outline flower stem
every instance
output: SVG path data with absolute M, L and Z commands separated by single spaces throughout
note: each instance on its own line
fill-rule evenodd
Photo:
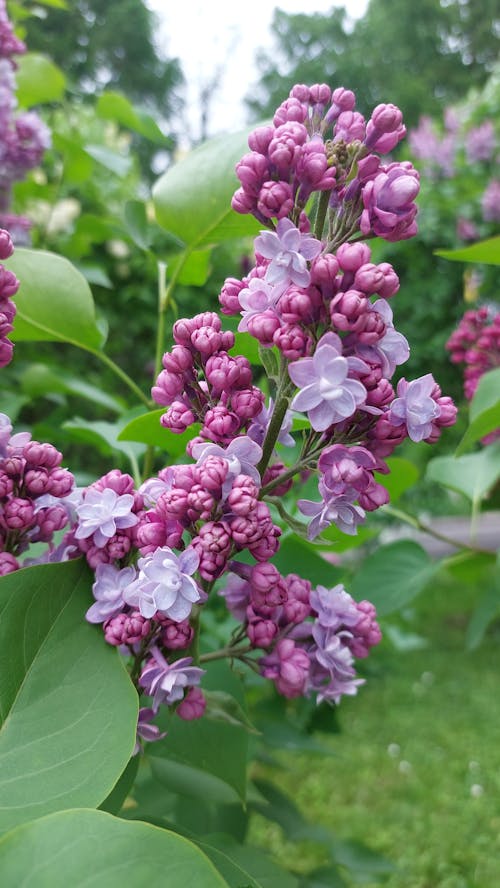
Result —
M 263 454 L 257 468 L 262 479 L 270 461 L 277 440 L 282 427 L 284 419 L 290 403 L 291 392 L 293 391 L 293 385 L 288 377 L 286 359 L 282 358 L 280 373 L 280 377 L 273 412 L 262 448 Z
M 322 191 L 318 202 L 316 216 L 314 226 L 314 237 L 320 240 L 322 239 L 325 220 L 328 209 L 331 191 L 327 190 L 328 191 Z

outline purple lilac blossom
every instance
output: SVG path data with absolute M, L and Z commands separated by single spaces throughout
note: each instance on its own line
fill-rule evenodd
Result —
M 223 500 L 227 497 L 232 487 L 232 482 L 237 475 L 244 474 L 252 478 L 259 487 L 260 485 L 260 476 L 256 467 L 262 456 L 262 448 L 248 436 L 238 436 L 225 448 L 215 444 L 196 443 L 192 449 L 192 457 L 197 459 L 197 465 L 201 465 L 210 455 L 219 457 L 227 462 L 229 470 L 222 488 Z
M 151 724 L 152 719 L 158 714 L 151 708 L 141 707 L 139 711 L 136 733 L 136 743 L 132 755 L 137 755 L 141 750 L 141 741 L 154 742 L 163 739 L 167 734 L 167 732 L 161 732 L 158 726 Z
M 393 324 L 393 312 L 386 299 L 379 299 L 373 303 L 370 310 L 377 312 L 382 318 L 386 327 L 386 331 L 380 340 L 371 346 L 361 343 L 356 347 L 356 352 L 362 359 L 379 364 L 386 379 L 390 379 L 395 371 L 396 367 L 406 362 L 409 358 L 410 348 L 406 337 L 396 330 Z
M 90 623 L 102 623 L 115 616 L 122 611 L 125 604 L 123 595 L 125 588 L 131 584 L 137 575 L 134 567 L 127 567 L 120 570 L 108 563 L 98 565 L 95 572 L 95 581 L 92 588 L 95 602 L 87 611 L 86 618 Z
M 263 406 L 261 410 L 248 429 L 248 436 L 261 446 L 266 436 L 269 425 L 273 414 L 274 406 L 274 401 L 270 397 L 268 407 Z M 282 445 L 288 447 L 294 446 L 295 442 L 293 436 L 289 433 L 293 425 L 293 418 L 291 410 L 287 410 L 285 414 L 281 428 L 277 440 Z
M 291 405 L 292 410 L 307 412 L 311 425 L 315 431 L 323 431 L 333 424 L 349 418 L 354 414 L 357 408 L 365 403 L 367 392 L 362 383 L 349 377 L 350 370 L 357 370 L 361 372 L 368 372 L 368 366 L 358 358 L 342 357 L 342 341 L 335 333 L 329 332 L 322 336 L 312 357 L 303 358 L 289 365 L 288 370 L 291 379 L 300 390 L 294 398 Z
M 104 547 L 117 531 L 134 526 L 138 522 L 138 518 L 131 510 L 134 504 L 134 498 L 131 494 L 117 495 L 115 491 L 109 488 L 100 491 L 93 488 L 89 488 L 82 503 L 76 509 L 79 523 L 75 533 L 76 539 L 85 539 L 92 536 L 94 545 L 100 548 Z
M 274 311 L 281 296 L 284 291 L 285 285 L 272 283 L 268 280 L 264 280 L 259 278 L 252 278 L 249 282 L 248 287 L 241 289 L 238 295 L 238 298 L 241 309 L 242 318 L 238 326 L 238 331 L 243 332 L 247 331 L 249 322 L 253 317 L 269 310 Z
M 255 241 L 255 250 L 264 258 L 272 260 L 266 272 L 266 280 L 272 284 L 285 284 L 292 283 L 305 288 L 310 282 L 310 274 L 307 267 L 307 261 L 313 260 L 321 251 L 321 242 L 309 235 L 300 232 L 289 219 L 284 218 L 279 220 L 276 232 L 262 231 Z
M 359 622 L 360 614 L 353 599 L 341 583 L 329 589 L 319 584 L 310 594 L 310 605 L 317 615 L 317 622 L 321 627 L 335 631 L 342 626 L 353 627 Z
M 178 556 L 168 547 L 160 547 L 153 552 L 138 560 L 138 577 L 127 588 L 124 593 L 126 603 L 139 610 L 144 617 L 151 619 L 157 612 L 179 623 L 189 617 L 193 604 L 203 600 L 203 594 L 191 576 L 198 569 L 199 557 L 193 547 L 189 547 Z
M 319 502 L 315 502 L 307 500 L 299 500 L 297 505 L 300 511 L 311 519 L 308 529 L 308 538 L 312 540 L 333 523 L 344 533 L 351 535 L 357 535 L 357 526 L 364 521 L 365 515 L 364 509 L 352 502 L 348 496 L 328 496 L 328 491 L 324 488 L 327 498 Z M 320 493 L 323 493 L 320 483 Z
M 144 688 L 146 694 L 153 697 L 152 709 L 156 713 L 162 703 L 170 705 L 183 699 L 186 689 L 198 685 L 205 670 L 192 665 L 192 657 L 184 657 L 169 664 L 155 645 L 151 650 L 152 655 L 144 667 L 138 683 Z
M 431 435 L 433 421 L 439 417 L 441 408 L 432 397 L 432 393 L 435 387 L 435 383 L 432 374 L 427 374 L 409 383 L 403 379 L 399 381 L 397 388 L 398 397 L 391 404 L 389 415 L 390 422 L 396 427 L 406 424 L 408 435 L 413 441 L 419 442 Z

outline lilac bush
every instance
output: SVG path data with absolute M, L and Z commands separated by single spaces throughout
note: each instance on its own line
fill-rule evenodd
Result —
M 364 681 L 356 673 L 356 659 L 365 658 L 382 637 L 371 602 L 356 602 L 343 586 L 316 586 L 294 573 L 283 574 L 273 563 L 285 525 L 313 540 L 331 525 L 352 536 L 370 512 L 388 503 L 388 492 L 374 475 L 389 472 L 386 460 L 405 439 L 434 443 L 457 413 L 430 373 L 414 381 L 399 380 L 396 392 L 391 379 L 410 354 L 407 340 L 395 327 L 390 303 L 400 287 L 397 274 L 389 263 L 373 263 L 367 240 L 379 236 L 392 243 L 415 235 L 419 176 L 410 163 L 383 162 L 386 154 L 406 135 L 401 113 L 394 105 L 380 104 L 367 122 L 356 109 L 353 92 L 321 85 L 294 87 L 269 126 L 259 127 L 248 136 L 249 151 L 235 167 L 241 184 L 231 203 L 238 213 L 252 213 L 263 228 L 255 240 L 255 264 L 243 279 L 227 278 L 220 294 L 222 315 L 236 315 L 238 327 L 256 339 L 268 380 L 257 386 L 249 360 L 233 352 L 236 334 L 224 328 L 218 313 L 207 311 L 174 322 L 172 348 L 165 353 L 152 389 L 153 400 L 162 407 L 161 426 L 175 435 L 193 428 L 184 462 L 169 465 L 138 485 L 131 476 L 115 468 L 84 489 L 75 489 L 70 473 L 60 467 L 61 454 L 45 456 L 48 445 L 38 445 L 36 464 L 28 442 L 5 436 L 2 552 L 7 571 L 22 567 L 17 557 L 31 540 L 41 537 L 39 514 L 60 508 L 59 529 L 71 522 L 56 547 L 47 536 L 50 557 L 62 559 L 84 556 L 95 573 L 94 602 L 87 611 L 87 621 L 101 625 L 105 639 L 127 658 L 136 690 L 147 698 L 139 716 L 138 745 L 163 736 L 153 720 L 163 706 L 189 721 L 203 716 L 207 703 L 203 692 L 204 664 L 217 659 L 237 661 L 270 681 L 284 698 L 308 697 L 337 704 L 345 694 L 353 695 Z M 204 606 L 217 595 L 225 601 L 235 627 L 223 648 L 200 652 Z M 296 515 L 287 513 L 286 493 L 310 474 L 317 478 L 319 500 L 299 499 Z

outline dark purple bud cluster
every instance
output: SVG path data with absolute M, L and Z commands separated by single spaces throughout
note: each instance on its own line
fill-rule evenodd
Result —
M 14 347 L 8 336 L 13 331 L 13 322 L 16 312 L 16 307 L 12 299 L 19 287 L 19 282 L 13 272 L 9 271 L 0 262 L 0 367 L 4 367 L 11 361 Z M 0 261 L 9 258 L 13 252 L 13 245 L 9 232 L 0 228 Z

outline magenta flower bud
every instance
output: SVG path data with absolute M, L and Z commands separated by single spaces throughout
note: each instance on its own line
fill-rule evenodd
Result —
M 320 288 L 324 296 L 331 296 L 336 288 L 336 280 L 339 270 L 339 263 L 336 257 L 332 254 L 321 254 L 313 260 L 311 267 L 311 283 Z
M 382 634 L 376 620 L 376 611 L 374 605 L 365 600 L 355 604 L 360 616 L 358 621 L 352 629 L 352 638 L 348 639 L 347 643 L 353 655 L 359 659 L 367 657 L 371 648 L 381 642 Z
M 365 119 L 359 112 L 351 111 L 343 111 L 337 118 L 334 129 L 334 141 L 342 140 L 348 143 L 355 141 L 363 141 L 365 134 Z
M 103 491 L 107 488 L 111 489 L 119 496 L 126 494 L 134 494 L 134 479 L 127 473 L 123 473 L 118 469 L 113 469 L 104 475 L 90 487 Z
M 20 565 L 16 558 L 12 554 L 8 552 L 0 552 L 0 576 L 4 576 L 19 569 L 20 569 Z
M 247 630 L 247 635 L 253 647 L 265 649 L 271 646 L 278 632 L 278 627 L 276 623 L 268 619 L 255 618 L 254 620 L 248 623 Z M 249 608 L 250 612 L 253 609 Z
M 194 630 L 187 619 L 179 622 L 175 622 L 169 618 L 161 618 L 162 629 L 161 638 L 163 646 L 170 650 L 177 650 L 189 648 L 194 636 Z
M 210 517 L 214 504 L 214 500 L 211 494 L 199 485 L 193 485 L 192 489 L 187 494 L 187 509 L 186 514 L 188 519 L 193 522 L 197 521 L 200 519 L 206 520 Z
M 49 476 L 49 486 L 47 492 L 56 497 L 63 497 L 68 495 L 72 491 L 74 484 L 74 478 L 72 474 L 69 470 L 62 468 L 55 468 L 50 471 Z
M 30 441 L 23 448 L 22 454 L 25 459 L 27 464 L 32 467 L 42 467 L 50 469 L 60 466 L 62 459 L 62 454 L 54 447 L 50 444 L 46 443 L 40 443 L 36 441 Z
M 130 532 L 126 531 L 124 532 L 119 532 L 112 537 L 106 545 L 106 548 L 111 560 L 120 560 L 126 556 L 130 551 L 132 545 L 132 541 L 128 534 Z
M 257 197 L 263 182 L 269 179 L 269 164 L 266 156 L 261 153 L 257 153 L 254 151 L 245 155 L 236 165 L 236 173 L 243 187 L 245 193 L 253 195 Z
M 275 129 L 273 126 L 267 125 L 265 126 L 258 127 L 248 136 L 248 143 L 251 150 L 260 154 L 266 155 L 269 144 L 274 135 Z
M 211 325 L 205 327 L 201 327 L 193 332 L 191 336 L 191 342 L 194 349 L 200 352 L 203 358 L 207 358 L 221 349 L 222 343 L 222 336 L 220 331 L 215 331 Z
M 31 500 L 19 497 L 14 497 L 6 503 L 3 508 L 3 524 L 10 530 L 25 531 L 34 525 L 34 506 Z
M 43 468 L 36 469 L 31 469 L 25 472 L 24 479 L 24 485 L 27 493 L 28 493 L 32 496 L 38 496 L 47 492 L 49 488 L 49 475 L 47 470 Z
M 163 355 L 162 362 L 164 369 L 174 374 L 182 374 L 193 367 L 193 357 L 190 349 L 185 346 L 179 345 L 174 345 L 171 352 L 167 352 Z
M 230 392 L 239 385 L 241 370 L 236 360 L 223 352 L 223 353 L 213 355 L 208 358 L 205 368 L 205 373 L 207 381 L 213 390 L 213 394 L 219 394 L 223 392 Z
M 323 106 L 330 102 L 332 97 L 331 89 L 328 85 L 323 83 L 324 84 L 316 84 L 310 87 L 310 102 L 314 104 Z
M 336 253 L 336 258 L 340 266 L 343 271 L 355 272 L 364 264 L 369 263 L 371 256 L 370 248 L 364 243 L 359 242 L 354 244 L 346 243 L 341 245 Z
M 248 332 L 253 336 L 264 346 L 271 346 L 273 343 L 273 337 L 276 331 L 280 326 L 280 320 L 274 311 L 270 310 L 266 310 L 265 312 L 257 313 L 248 319 Z
M 234 360 L 238 369 L 238 379 L 233 383 L 233 387 L 239 389 L 247 389 L 251 387 L 252 383 L 252 372 L 250 364 L 247 358 L 242 355 L 236 355 Z
M 370 308 L 370 302 L 363 293 L 353 289 L 336 295 L 330 305 L 330 315 L 332 323 L 339 331 L 347 331 L 358 332 L 364 329 L 367 314 Z
M 381 409 L 388 407 L 392 402 L 395 396 L 394 390 L 390 382 L 386 378 L 381 378 L 374 387 L 369 390 L 366 401 L 367 406 L 374 407 Z M 363 384 L 367 387 L 366 377 L 363 377 Z
M 359 493 L 358 500 L 360 506 L 367 511 L 373 511 L 388 503 L 390 499 L 389 493 L 383 485 L 379 484 L 373 480 L 366 489 Z
M 267 607 L 276 607 L 285 603 L 288 597 L 285 583 L 281 575 L 274 565 L 268 562 L 263 562 L 253 566 L 250 578 L 251 589 L 250 598 L 252 605 L 258 610 L 259 606 L 263 605 Z
M 184 389 L 184 381 L 182 376 L 170 372 L 166 370 L 162 370 L 156 379 L 156 383 L 151 390 L 151 396 L 156 403 L 162 406 L 169 406 L 177 397 L 181 395 Z
M 234 194 L 231 200 L 231 206 L 234 211 L 243 214 L 255 213 L 257 206 L 257 201 L 256 197 L 245 192 L 243 188 L 239 188 Z
M 316 319 L 316 315 L 315 308 L 308 292 L 295 287 L 290 287 L 283 295 L 280 299 L 279 306 L 279 312 L 284 322 L 288 324 L 296 324 L 300 323 L 309 324 Z
M 260 661 L 263 676 L 273 680 L 279 693 L 289 698 L 297 697 L 304 693 L 309 672 L 310 662 L 307 653 L 302 649 L 296 646 L 292 639 L 281 639 L 272 653 Z
M 195 466 L 188 464 L 181 464 L 172 467 L 174 482 L 175 487 L 184 489 L 184 490 L 189 492 L 195 480 Z
M 324 145 L 321 140 L 315 139 L 302 146 L 295 165 L 295 174 L 300 183 L 299 199 L 302 206 L 313 191 L 332 190 L 336 183 L 336 167 L 329 165 Z
M 164 427 L 168 428 L 173 432 L 177 434 L 183 433 L 191 425 L 197 420 L 193 412 L 181 401 L 174 401 L 166 413 L 161 416 L 160 422 Z
M 150 518 L 143 520 L 136 529 L 136 539 L 137 545 L 143 555 L 151 552 L 160 547 L 171 544 L 167 543 L 166 534 L 166 527 L 163 522 L 155 521 Z M 182 536 L 183 528 L 179 524 L 180 532 Z
M 161 495 L 157 504 L 157 510 L 162 513 L 164 512 L 170 518 L 176 520 L 183 521 L 187 518 L 188 501 L 189 491 L 176 487 L 171 490 Z
M 194 467 L 194 481 L 203 488 L 213 493 L 218 498 L 222 486 L 227 476 L 229 468 L 227 461 L 215 456 L 208 456 L 206 460 Z
M 241 422 L 239 418 L 236 414 L 220 404 L 215 407 L 207 411 L 204 420 L 204 425 L 202 431 L 202 435 L 215 443 L 229 443 L 237 434 L 241 427 Z
M 370 149 L 383 154 L 391 151 L 406 134 L 406 128 L 402 122 L 403 119 L 401 110 L 392 104 L 380 104 L 374 109 L 370 120 L 367 125 L 366 132 L 365 145 Z
M 15 295 L 19 288 L 19 282 L 14 273 L 6 269 L 2 266 L 0 266 L 0 293 L 3 298 L 9 298 Z
M 22 476 L 25 466 L 25 460 L 19 456 L 10 456 L 3 459 L 2 467 L 5 474 L 12 479 L 18 479 Z
M 4 260 L 8 258 L 13 254 L 14 248 L 11 237 L 8 231 L 4 229 L 0 229 L 0 260 Z
M 13 480 L 4 472 L 0 470 L 0 500 L 12 493 L 14 486 Z
M 383 286 L 384 278 L 383 270 L 379 266 L 372 263 L 366 263 L 359 268 L 356 272 L 354 280 L 354 287 L 361 291 L 367 295 L 372 295 L 379 292 L 379 287 Z
M 283 607 L 283 616 L 282 618 L 285 622 L 299 624 L 305 621 L 311 615 L 310 596 L 312 587 L 310 582 L 294 574 L 289 574 L 284 578 L 286 583 L 288 598 Z
M 120 613 L 105 622 L 103 627 L 105 635 L 105 640 L 110 644 L 116 646 L 139 643 L 148 635 L 151 630 L 151 622 L 143 617 L 137 610 L 129 614 L 124 613 Z
M 227 505 L 231 512 L 236 515 L 247 515 L 257 507 L 257 501 L 259 490 L 254 481 L 246 475 L 237 475 L 233 481 L 232 488 L 227 498 Z
M 393 242 L 414 236 L 417 230 L 415 219 L 418 210 L 413 202 L 419 191 L 419 175 L 409 162 L 399 164 L 391 164 L 364 186 L 362 192 L 364 209 L 360 221 L 360 229 L 365 236 L 371 233 Z
M 238 296 L 240 292 L 245 286 L 242 281 L 230 277 L 226 279 L 219 295 L 219 300 L 222 313 L 229 315 L 240 313 L 240 306 Z
M 292 97 L 287 99 L 279 106 L 274 115 L 273 120 L 274 125 L 278 127 L 292 121 L 303 123 L 307 117 L 307 106 L 296 99 L 296 98 Z
M 259 540 L 261 535 L 261 529 L 255 514 L 244 516 L 238 516 L 231 519 L 229 523 L 231 536 L 235 544 L 240 548 L 246 547 L 250 544 Z
M 292 87 L 288 96 L 297 100 L 301 103 L 307 105 L 310 101 L 310 87 L 302 84 L 297 84 Z
M 268 561 L 275 555 L 279 548 L 279 538 L 281 535 L 281 529 L 275 525 L 271 525 L 266 535 L 262 535 L 256 542 L 249 543 L 248 547 L 251 554 L 257 562 L 264 562 Z
M 53 506 L 38 510 L 36 514 L 36 522 L 39 527 L 31 541 L 44 542 L 51 542 L 54 533 L 64 528 L 68 522 L 68 515 L 65 508 L 61 506 Z
M 260 389 L 253 387 L 249 390 L 243 390 L 237 391 L 231 395 L 231 406 L 233 411 L 239 418 L 242 423 L 254 418 L 259 414 L 262 409 L 265 400 L 264 395 Z
M 330 123 L 336 120 L 341 112 L 354 110 L 355 104 L 355 94 L 351 91 L 340 87 L 333 91 L 331 99 L 331 106 L 325 117 L 326 122 Z
M 288 360 L 296 360 L 307 355 L 311 352 L 313 345 L 313 341 L 305 329 L 299 326 L 286 324 L 276 330 L 273 336 L 273 342 Z
M 206 708 L 206 700 L 201 689 L 192 686 L 188 691 L 183 701 L 178 706 L 175 713 L 184 720 L 194 720 L 202 717 Z
M 285 182 L 266 181 L 261 187 L 257 203 L 257 208 L 264 218 L 268 219 L 274 217 L 281 219 L 287 217 L 293 208 L 294 202 L 292 186 Z
M 400 284 L 398 276 L 390 264 L 385 262 L 378 265 L 379 270 L 383 272 L 384 279 L 377 291 L 380 297 L 388 299 L 394 295 L 399 289 Z

